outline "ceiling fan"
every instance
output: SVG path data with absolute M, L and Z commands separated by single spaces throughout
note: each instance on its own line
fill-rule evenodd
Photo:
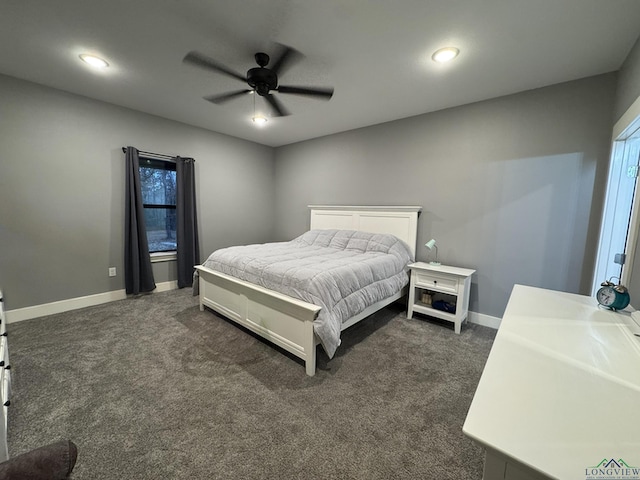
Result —
M 265 98 L 274 111 L 275 116 L 286 116 L 290 114 L 279 100 L 273 93 L 302 95 L 327 100 L 331 98 L 334 90 L 330 87 L 285 86 L 278 83 L 278 75 L 303 57 L 301 53 L 290 47 L 280 44 L 280 51 L 275 61 L 271 63 L 271 68 L 266 68 L 270 61 L 270 56 L 263 52 L 256 53 L 254 57 L 258 66 L 249 69 L 245 75 L 240 74 L 217 61 L 199 52 L 191 51 L 184 58 L 182 62 L 195 66 L 226 75 L 246 83 L 251 88 L 232 91 L 220 94 L 205 96 L 204 99 L 215 104 L 221 104 L 233 99 L 252 92 Z

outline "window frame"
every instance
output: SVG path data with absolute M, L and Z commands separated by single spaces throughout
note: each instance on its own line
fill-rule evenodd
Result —
M 176 172 L 176 162 L 172 160 L 154 158 L 149 156 L 139 155 L 139 173 L 142 168 L 150 168 L 160 170 L 166 170 Z M 148 232 L 145 217 L 145 231 L 147 234 L 147 243 L 152 263 L 176 260 L 177 256 L 177 249 L 152 251 L 149 243 Z M 145 203 L 143 200 L 143 210 L 150 209 L 158 209 L 173 210 L 177 213 L 177 204 L 173 204 Z M 142 187 L 142 178 L 141 180 L 141 189 Z M 177 189 L 177 181 L 176 186 Z

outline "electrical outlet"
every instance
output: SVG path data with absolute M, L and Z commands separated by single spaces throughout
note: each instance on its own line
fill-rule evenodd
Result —
M 115 277 L 116 275 L 116 267 L 109 267 L 108 271 L 109 277 Z

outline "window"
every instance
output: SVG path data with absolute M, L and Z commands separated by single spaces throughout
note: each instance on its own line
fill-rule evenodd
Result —
M 139 169 L 145 222 L 150 253 L 163 252 L 171 252 L 176 250 L 176 164 L 172 162 L 141 157 Z

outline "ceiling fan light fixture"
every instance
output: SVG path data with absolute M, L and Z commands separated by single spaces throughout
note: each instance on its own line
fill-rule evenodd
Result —
M 440 49 L 435 52 L 432 56 L 433 61 L 440 63 L 445 63 L 450 61 L 457 57 L 459 53 L 459 49 L 452 47 L 446 47 Z
M 95 68 L 105 68 L 109 66 L 108 62 L 101 58 L 94 55 L 88 54 L 80 54 L 79 57 L 82 61 Z
M 265 116 L 261 115 L 254 115 L 252 118 L 253 123 L 260 127 L 264 126 L 267 122 L 267 118 Z

